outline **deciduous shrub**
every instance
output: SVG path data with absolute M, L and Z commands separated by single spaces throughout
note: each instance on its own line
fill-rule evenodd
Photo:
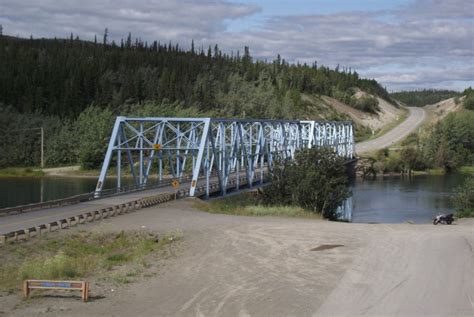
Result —
M 337 209 L 350 195 L 350 191 L 348 188 L 348 177 L 345 158 L 338 156 L 335 152 L 328 148 L 318 149 L 304 149 L 296 153 L 294 160 L 284 160 L 276 163 L 271 173 L 271 184 L 263 190 L 263 200 L 265 204 L 272 205 L 295 205 L 314 212 L 322 214 L 325 218 L 332 219 L 336 219 L 336 213 Z

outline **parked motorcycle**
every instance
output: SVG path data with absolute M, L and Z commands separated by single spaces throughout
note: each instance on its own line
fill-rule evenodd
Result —
M 444 224 L 450 224 L 454 221 L 454 217 L 452 213 L 448 214 L 439 215 L 433 218 L 433 224 L 436 225 L 439 223 Z

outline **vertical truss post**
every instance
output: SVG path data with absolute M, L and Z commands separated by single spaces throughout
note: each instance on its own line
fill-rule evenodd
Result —
M 109 166 L 115 151 L 117 155 L 117 190 L 121 190 L 122 164 L 123 166 L 122 151 L 126 152 L 131 172 L 137 187 L 146 188 L 155 158 L 158 160 L 157 172 L 160 182 L 164 177 L 165 170 L 171 175 L 181 180 L 185 172 L 192 171 L 189 195 L 194 197 L 197 184 L 200 178 L 205 178 L 205 194 L 209 197 L 211 174 L 215 170 L 222 195 L 226 193 L 231 177 L 235 177 L 236 188 L 241 188 L 241 172 L 245 170 L 248 186 L 252 187 L 254 180 L 263 183 L 265 168 L 272 169 L 275 154 L 283 159 L 292 159 L 296 151 L 304 147 L 330 147 L 340 156 L 352 158 L 354 154 L 353 125 L 348 122 L 330 122 L 308 121 L 220 119 L 202 118 L 135 118 L 117 117 L 96 188 L 96 197 L 102 191 Z M 136 164 L 139 171 L 135 171 Z
M 143 186 L 143 122 L 141 122 L 140 125 L 140 133 L 138 138 L 139 142 L 139 183 L 140 187 Z
M 110 162 L 112 158 L 113 151 L 116 143 L 121 123 L 124 118 L 119 116 L 116 119 L 110 140 L 108 146 L 103 164 L 101 170 L 96 188 L 95 193 L 95 197 L 98 197 L 103 188 L 106 176 Z
M 117 191 L 120 191 L 121 185 L 121 151 L 118 147 L 117 152 Z M 117 142 L 118 146 L 119 148 L 120 147 L 121 141 L 121 133 L 119 132 L 117 132 Z

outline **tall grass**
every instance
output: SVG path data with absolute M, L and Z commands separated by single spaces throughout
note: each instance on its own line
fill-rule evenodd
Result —
M 321 215 L 306 210 L 296 206 L 266 206 L 261 204 L 256 196 L 247 192 L 241 193 L 242 194 L 228 196 L 221 198 L 212 200 L 207 202 L 201 201 L 196 202 L 196 207 L 200 210 L 212 213 L 246 216 L 269 216 L 292 217 L 315 218 L 320 219 Z
M 94 276 L 98 273 L 114 275 L 114 269 L 126 264 L 134 264 L 134 270 L 139 266 L 143 266 L 147 257 L 158 251 L 164 246 L 180 238 L 180 233 L 173 233 L 165 235 L 159 238 L 154 234 L 147 232 L 122 232 L 118 233 L 80 233 L 62 237 L 39 239 L 25 243 L 15 243 L 6 245 L 0 249 L 0 290 L 13 290 L 19 288 L 23 279 L 76 279 Z

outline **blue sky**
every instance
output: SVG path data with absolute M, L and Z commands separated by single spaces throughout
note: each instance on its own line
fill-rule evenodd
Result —
M 27 37 L 68 37 L 72 32 L 82 39 L 91 40 L 97 35 L 100 39 L 106 26 L 109 31 L 109 38 L 118 41 L 129 33 L 144 40 L 179 43 L 183 47 L 189 47 L 193 39 L 197 48 L 217 44 L 225 52 L 243 51 L 243 46 L 249 46 L 252 56 L 257 59 L 271 60 L 279 54 L 289 62 L 311 63 L 316 61 L 320 64 L 332 67 L 339 65 L 354 69 L 363 77 L 374 78 L 391 91 L 406 89 L 441 88 L 460 90 L 474 85 L 474 0 L 398 0 L 388 1 L 366 0 L 296 0 L 290 1 L 274 0 L 80 0 L 0 0 L 0 20 L 5 34 Z

